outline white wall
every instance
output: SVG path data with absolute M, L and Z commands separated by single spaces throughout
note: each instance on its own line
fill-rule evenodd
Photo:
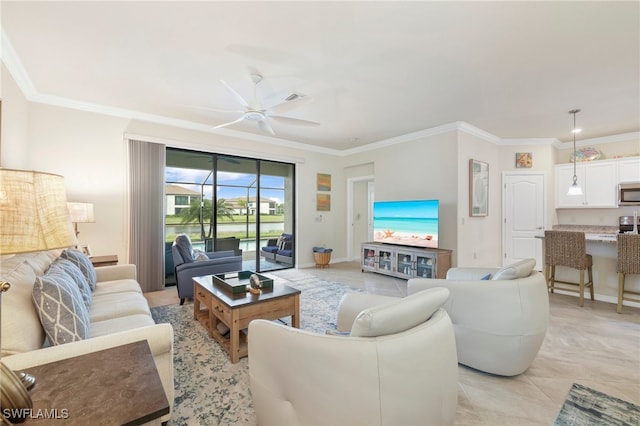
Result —
M 28 154 L 28 103 L 10 74 L 2 63 L 0 83 L 0 92 L 2 95 L 2 109 L 0 143 L 0 166 L 7 167 L 4 163 L 11 164 L 13 168 L 20 169 L 26 169 Z
M 459 142 L 457 164 L 459 179 L 457 183 L 458 191 L 457 205 L 458 225 L 457 256 L 459 265 L 468 266 L 485 266 L 490 267 L 502 265 L 502 254 L 501 234 L 502 226 L 501 189 L 501 169 L 499 153 L 500 148 L 495 144 L 464 132 L 458 132 Z M 471 217 L 469 213 L 469 159 L 487 162 L 489 166 L 489 175 L 488 216 L 482 217 Z
M 457 154 L 458 150 L 457 131 L 448 132 L 421 138 L 408 142 L 384 147 L 344 157 L 345 167 L 353 167 L 363 164 L 374 164 L 375 195 L 376 201 L 423 199 L 436 199 L 440 200 L 439 247 L 453 250 L 452 263 L 456 265 L 457 247 L 457 185 L 459 171 L 451 165 L 457 164 Z

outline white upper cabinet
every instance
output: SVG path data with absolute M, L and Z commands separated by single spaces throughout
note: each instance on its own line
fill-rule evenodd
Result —
M 583 191 L 583 196 L 567 195 L 567 191 L 573 180 L 573 164 L 569 164 L 557 165 L 555 169 L 556 191 L 556 208 L 612 208 L 617 206 L 618 160 L 603 160 L 599 161 L 580 163 L 576 165 L 576 173 L 578 185 L 580 185 Z
M 618 172 L 619 182 L 640 182 L 640 157 L 635 157 L 633 158 L 627 158 L 618 160 Z

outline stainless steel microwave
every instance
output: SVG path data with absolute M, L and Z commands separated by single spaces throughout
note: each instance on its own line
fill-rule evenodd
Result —
M 627 182 L 625 183 L 620 183 L 618 186 L 618 206 L 640 205 L 640 182 Z

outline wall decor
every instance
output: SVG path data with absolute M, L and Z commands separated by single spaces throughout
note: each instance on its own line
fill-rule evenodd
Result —
M 320 191 L 331 191 L 331 175 L 329 174 L 318 173 L 317 176 L 317 190 Z
M 90 246 L 87 244 L 79 244 L 77 247 L 83 254 L 89 257 L 93 256 L 92 255 L 92 252 Z
M 316 198 L 317 206 L 317 211 L 330 211 L 331 203 L 331 195 L 329 194 L 321 193 L 317 193 L 317 200 Z
M 489 167 L 488 163 L 470 159 L 469 162 L 469 212 L 470 216 L 488 216 L 488 199 L 489 177 Z
M 515 154 L 515 167 L 518 168 L 531 168 L 532 166 L 532 153 L 530 152 L 520 152 Z

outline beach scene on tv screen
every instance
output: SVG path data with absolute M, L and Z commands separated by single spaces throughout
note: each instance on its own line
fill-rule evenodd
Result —
M 410 201 L 388 201 L 374 202 L 374 241 L 391 244 L 433 248 L 438 248 L 438 200 L 412 200 Z

